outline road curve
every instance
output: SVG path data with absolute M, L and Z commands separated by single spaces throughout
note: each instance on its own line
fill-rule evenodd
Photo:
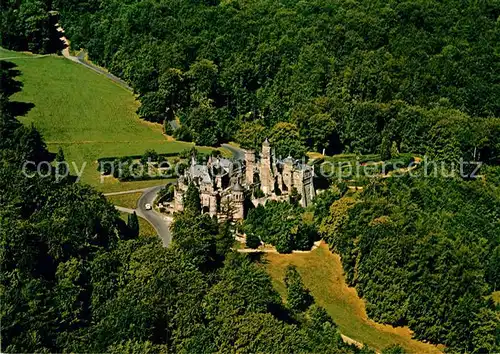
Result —
M 153 206 L 158 193 L 164 186 L 156 186 L 147 189 L 142 195 L 138 201 L 137 214 L 147 220 L 155 229 L 162 240 L 164 246 L 167 247 L 171 242 L 172 238 L 167 217 L 153 209 L 147 210 L 145 207 L 146 204 Z
M 230 151 L 235 159 L 244 160 L 245 158 L 245 151 L 242 149 L 229 144 L 221 144 L 222 147 Z
M 171 242 L 172 238 L 167 217 L 153 209 L 149 210 L 145 209 L 146 204 L 154 205 L 154 202 L 158 193 L 164 186 L 156 186 L 151 188 L 113 193 L 104 194 L 109 195 L 124 194 L 143 191 L 143 193 L 139 199 L 137 209 L 133 209 L 115 206 L 116 209 L 123 212 L 132 214 L 134 211 L 140 217 L 141 217 L 150 223 L 156 231 L 158 235 L 161 239 L 164 247 L 168 247 Z

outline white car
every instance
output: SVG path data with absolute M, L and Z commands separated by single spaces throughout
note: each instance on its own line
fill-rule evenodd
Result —
M 152 208 L 151 204 L 147 203 L 146 205 L 145 203 L 145 209 L 147 210 L 151 210 Z

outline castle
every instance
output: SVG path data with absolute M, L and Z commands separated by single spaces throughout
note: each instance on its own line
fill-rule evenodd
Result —
M 210 157 L 206 164 L 198 164 L 192 157 L 191 164 L 178 179 L 174 197 L 174 211 L 182 211 L 184 195 L 190 183 L 194 183 L 200 191 L 200 198 L 203 213 L 222 218 L 231 217 L 236 220 L 242 220 L 245 215 L 245 194 L 251 195 L 253 204 L 265 203 L 268 199 L 285 200 L 294 187 L 300 195 L 300 205 L 305 206 L 309 205 L 315 195 L 315 190 L 313 184 L 313 168 L 289 156 L 281 161 L 276 158 L 267 138 L 263 143 L 259 161 L 257 161 L 255 151 L 245 150 L 245 161 L 234 161 L 224 158 L 218 158 Z M 264 198 L 254 198 L 252 192 L 259 189 L 263 192 Z

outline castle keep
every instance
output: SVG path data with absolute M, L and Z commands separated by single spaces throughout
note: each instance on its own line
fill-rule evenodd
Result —
M 178 180 L 174 198 L 174 211 L 183 211 L 183 197 L 190 183 L 194 183 L 200 191 L 200 198 L 203 212 L 221 218 L 231 217 L 237 220 L 243 219 L 245 214 L 244 204 L 245 194 L 252 195 L 252 202 L 256 205 L 260 203 L 265 203 L 268 199 L 286 200 L 290 192 L 295 188 L 301 197 L 300 204 L 305 207 L 310 204 L 315 194 L 313 183 L 313 168 L 289 156 L 281 161 L 277 159 L 267 139 L 263 143 L 259 161 L 257 160 L 255 152 L 247 150 L 245 154 L 245 161 L 238 161 L 234 162 L 228 159 L 210 157 L 206 164 L 198 164 L 193 157 L 190 166 Z M 265 194 L 263 198 L 253 199 L 253 191 L 259 189 Z

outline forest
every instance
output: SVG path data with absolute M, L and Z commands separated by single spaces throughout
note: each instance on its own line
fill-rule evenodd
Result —
M 121 220 L 117 211 L 104 197 L 87 186 L 74 183 L 71 179 L 58 180 L 46 170 L 43 177 L 36 173 L 29 177 L 21 170 L 24 161 L 45 161 L 56 158 L 47 151 L 43 140 L 35 128 L 22 126 L 15 117 L 28 108 L 8 98 L 23 87 L 14 77 L 20 74 L 10 62 L 0 61 L 0 202 L 0 275 L 2 300 L 0 306 L 2 319 L 1 352 L 23 352 L 192 353 L 253 353 L 257 352 L 276 353 L 305 352 L 374 354 L 368 347 L 360 349 L 344 343 L 334 322 L 322 307 L 315 303 L 295 269 L 286 270 L 287 302 L 283 303 L 265 270 L 248 257 L 230 250 L 234 240 L 227 223 L 221 224 L 191 207 L 177 216 L 172 228 L 174 241 L 170 248 L 164 248 L 158 239 L 137 236 L 137 218 L 131 215 L 128 226 Z
M 138 113 L 145 120 L 164 123 L 177 118 L 182 126 L 171 133 L 178 139 L 213 146 L 233 139 L 244 148 L 257 148 L 267 136 L 279 155 L 299 157 L 307 151 L 334 153 L 379 154 L 384 161 L 403 152 L 448 162 L 463 160 L 484 162 L 481 178 L 382 178 L 368 181 L 361 193 L 351 193 L 342 183 L 319 195 L 310 209 L 304 211 L 289 201 L 251 210 L 243 227 L 256 247 L 260 241 L 274 243 L 281 252 L 307 248 L 319 235 L 341 256 L 347 280 L 366 301 L 370 317 L 380 322 L 411 327 L 417 339 L 444 344 L 449 352 L 486 353 L 500 351 L 500 312 L 489 297 L 500 285 L 500 3 L 495 0 L 342 1 L 144 0 L 25 0 L 1 2 L 2 46 L 45 54 L 55 51 L 57 40 L 50 30 L 56 19 L 62 24 L 74 50 L 85 49 L 91 60 L 130 83 L 141 104 Z M 14 78 L 16 69 L 4 62 L 2 66 L 0 138 L 0 190 L 0 229 L 2 244 L 2 351 L 186 352 L 215 351 L 256 352 L 358 352 L 342 343 L 333 321 L 310 299 L 293 269 L 288 270 L 289 297 L 283 305 L 265 273 L 246 257 L 231 252 L 228 227 L 200 214 L 196 197 L 173 224 L 174 245 L 164 250 L 156 241 L 137 237 L 104 198 L 89 188 L 64 181 L 19 178 L 19 162 L 50 159 L 41 136 L 34 127 L 22 127 L 15 118 L 22 107 L 7 98 L 22 87 Z
M 337 1 L 229 1 L 133 0 L 87 1 L 66 0 L 53 2 L 74 50 L 85 48 L 92 60 L 129 82 L 142 102 L 138 113 L 145 119 L 158 122 L 179 117 L 182 127 L 176 134 L 177 138 L 191 140 L 201 145 L 214 145 L 232 139 L 247 147 L 258 146 L 264 135 L 273 135 L 280 123 L 288 122 L 287 133 L 296 136 L 298 145 L 314 151 L 376 153 L 384 141 L 396 144 L 400 152 L 429 153 L 442 157 L 450 152 L 464 155 L 481 150 L 480 159 L 499 159 L 500 122 L 495 117 L 500 117 L 499 4 L 496 0 L 473 1 Z M 295 144 L 286 153 L 302 147 Z M 458 127 L 466 127 L 465 131 L 457 134 Z
M 46 54 L 58 52 L 63 48 L 63 44 L 60 39 L 61 35 L 57 30 L 58 17 L 54 11 L 53 0 L 5 0 L 0 3 L 0 42 L 2 47 L 18 51 L 27 51 L 39 54 Z
M 2 2 L 2 46 L 17 50 L 28 50 L 38 53 L 54 52 L 61 46 L 52 30 L 56 21 L 62 24 L 74 50 L 85 49 L 90 59 L 128 82 L 142 104 L 137 113 L 144 119 L 157 122 L 180 119 L 181 127 L 172 133 L 177 139 L 212 146 L 234 139 L 245 148 L 257 148 L 267 136 L 282 156 L 298 156 L 305 151 L 377 153 L 386 146 L 396 145 L 398 152 L 428 154 L 434 158 L 452 160 L 460 156 L 491 163 L 500 161 L 500 61 L 498 57 L 500 32 L 498 21 L 500 6 L 496 0 L 470 1 L 337 1 L 261 1 L 99 0 L 84 2 L 73 0 L 24 0 Z
M 415 331 L 416 338 L 446 345 L 451 352 L 470 353 L 494 353 L 500 349 L 500 313 L 489 296 L 491 292 L 500 289 L 500 196 L 496 188 L 481 181 L 464 181 L 457 179 L 404 177 L 372 182 L 358 197 L 346 195 L 331 204 L 330 211 L 322 220 L 319 230 L 324 239 L 334 251 L 340 253 L 347 280 L 367 302 L 367 311 L 370 317 L 378 321 L 395 325 L 407 325 Z

